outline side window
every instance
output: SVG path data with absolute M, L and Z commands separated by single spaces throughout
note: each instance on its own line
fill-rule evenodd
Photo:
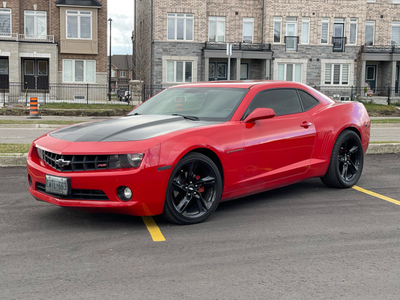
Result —
M 298 90 L 303 106 L 304 111 L 306 111 L 310 109 L 319 104 L 319 101 L 315 98 L 309 94 L 301 90 Z
M 249 115 L 254 109 L 259 108 L 272 108 L 275 112 L 276 116 L 292 114 L 302 112 L 302 109 L 299 98 L 295 89 L 278 89 L 274 90 L 269 90 L 263 91 L 256 95 L 250 104 L 247 111 L 246 115 Z

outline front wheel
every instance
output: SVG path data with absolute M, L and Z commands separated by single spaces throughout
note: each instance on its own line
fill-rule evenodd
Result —
M 165 203 L 163 215 L 168 220 L 175 223 L 188 225 L 203 222 L 215 211 L 221 199 L 223 183 L 219 169 L 211 159 L 204 155 L 199 153 L 190 153 L 180 160 L 174 169 L 169 180 L 165 199 Z
M 346 130 L 340 134 L 335 143 L 333 148 L 329 166 L 326 174 L 321 179 L 324 184 L 329 187 L 344 188 L 350 188 L 358 182 L 362 172 L 364 159 L 364 155 L 361 141 L 359 136 L 354 131 Z

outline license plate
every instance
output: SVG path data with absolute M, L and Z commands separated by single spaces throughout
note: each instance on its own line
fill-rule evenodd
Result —
M 59 177 L 50 175 L 46 175 L 46 184 L 45 188 L 46 192 L 54 194 L 57 194 L 66 196 L 69 194 L 70 186 L 70 178 L 64 177 Z

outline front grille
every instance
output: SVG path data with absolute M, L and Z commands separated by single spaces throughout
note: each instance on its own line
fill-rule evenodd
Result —
M 117 168 L 121 167 L 120 164 L 118 155 L 62 155 L 42 150 L 43 159 L 46 164 L 59 171 L 64 172 L 101 170 Z
M 49 193 L 46 192 L 45 188 L 45 184 L 38 182 L 36 184 L 36 190 L 46 194 L 55 196 L 58 198 L 62 199 L 79 200 L 92 200 L 107 201 L 109 200 L 105 193 L 104 192 L 100 190 L 78 189 L 73 189 L 71 190 L 71 194 L 67 196 L 60 195 L 56 195 Z

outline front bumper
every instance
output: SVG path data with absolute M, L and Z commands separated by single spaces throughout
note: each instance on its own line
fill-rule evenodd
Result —
M 60 172 L 53 169 L 31 153 L 32 147 L 27 159 L 27 166 L 29 187 L 29 191 L 35 199 L 51 203 L 59 206 L 75 208 L 91 212 L 104 212 L 117 213 L 140 216 L 158 215 L 163 212 L 165 193 L 169 177 L 169 171 L 158 171 L 156 167 L 141 167 L 137 169 L 119 169 L 95 171 L 77 172 Z M 46 193 L 44 189 L 46 174 L 62 177 L 69 177 L 71 184 L 71 190 L 86 191 L 102 191 L 102 200 L 99 200 L 94 197 L 87 196 L 87 199 L 78 198 L 74 198 L 73 194 L 66 197 Z M 117 189 L 122 186 L 128 187 L 132 190 L 133 196 L 130 201 L 122 201 L 117 194 Z

